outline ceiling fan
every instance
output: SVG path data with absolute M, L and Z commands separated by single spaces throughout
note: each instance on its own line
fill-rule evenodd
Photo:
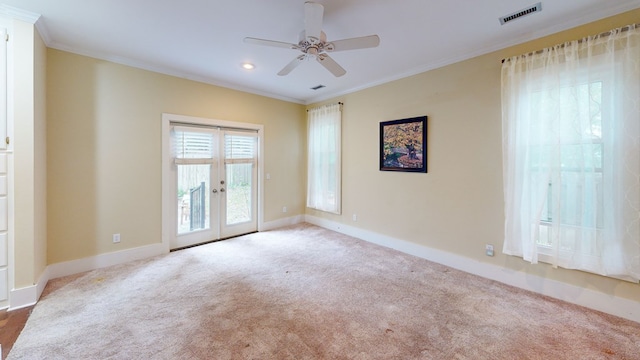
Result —
M 373 35 L 361 37 L 344 39 L 328 42 L 326 38 L 326 34 L 322 31 L 323 13 L 324 9 L 323 5 L 309 1 L 304 3 L 305 15 L 305 28 L 300 34 L 298 44 L 248 37 L 244 38 L 244 43 L 299 50 L 303 53 L 294 59 L 281 70 L 278 75 L 283 76 L 288 74 L 304 61 L 316 60 L 336 77 L 340 77 L 347 71 L 331 58 L 328 53 L 332 52 L 377 47 L 380 41 L 378 35 Z

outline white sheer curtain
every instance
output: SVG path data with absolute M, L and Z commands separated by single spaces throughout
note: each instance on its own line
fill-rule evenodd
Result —
M 308 166 L 307 207 L 339 214 L 341 210 L 341 113 L 340 103 L 309 109 L 308 114 Z
M 519 256 L 532 263 L 547 262 L 560 267 L 582 270 L 638 282 L 640 275 L 640 29 L 633 25 L 603 34 L 555 46 L 536 53 L 510 58 L 503 63 L 502 73 L 503 164 L 505 208 L 505 232 L 504 253 Z

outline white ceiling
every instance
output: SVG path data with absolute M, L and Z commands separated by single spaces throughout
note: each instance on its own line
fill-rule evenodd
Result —
M 304 104 L 319 101 L 422 72 L 640 7 L 640 0 L 318 0 L 325 8 L 323 29 L 329 41 L 376 34 L 381 38 L 377 48 L 338 52 L 331 55 L 348 73 L 338 79 L 316 62 L 305 62 L 286 77 L 278 76 L 277 72 L 300 53 L 296 50 L 250 45 L 243 42 L 245 36 L 295 43 L 304 25 L 304 0 L 11 0 L 0 0 L 0 13 L 21 14 L 20 10 L 40 15 L 37 26 L 49 47 L 208 83 Z M 502 26 L 497 18 L 531 6 L 542 1 L 542 12 L 532 14 Z M 251 62 L 257 66 L 252 72 L 241 68 L 242 62 Z M 320 84 L 327 86 L 317 91 L 309 89 Z

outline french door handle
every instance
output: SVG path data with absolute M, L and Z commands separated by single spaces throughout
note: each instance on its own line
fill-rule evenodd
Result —
M 225 190 L 226 189 L 222 188 L 221 187 L 220 192 L 225 192 Z
M 219 191 L 217 189 L 213 189 L 212 191 L 213 193 L 217 193 Z

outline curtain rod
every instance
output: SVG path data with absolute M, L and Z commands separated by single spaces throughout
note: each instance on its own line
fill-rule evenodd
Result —
M 632 28 L 640 26 L 640 24 L 631 24 L 620 28 L 620 32 L 625 32 L 631 29 Z M 545 49 L 549 49 L 547 48 L 539 50 L 530 52 L 525 54 L 519 55 L 517 56 L 523 56 L 527 55 L 528 56 L 542 53 Z M 611 35 L 613 30 L 609 30 L 593 36 L 594 37 L 608 36 Z M 503 58 L 500 63 L 503 63 L 508 60 L 510 59 L 507 58 Z M 580 39 L 577 39 L 578 43 L 582 43 L 584 39 L 584 38 Z M 559 47 L 564 48 L 566 43 L 566 42 L 558 45 L 561 46 Z
M 344 105 L 344 103 L 342 102 L 338 102 L 339 105 Z M 306 111 L 308 112 L 310 110 L 307 109 Z

